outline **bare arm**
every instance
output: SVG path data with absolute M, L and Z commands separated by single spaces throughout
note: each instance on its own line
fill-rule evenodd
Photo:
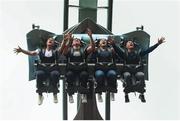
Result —
M 21 53 L 31 56 L 35 56 L 39 54 L 35 51 L 29 51 L 22 49 L 19 45 L 18 48 L 14 48 L 14 52 L 17 54 L 23 52 Z
M 87 49 L 86 50 L 88 54 L 94 51 L 95 49 L 95 45 L 94 41 L 92 37 L 92 32 L 88 27 L 87 32 L 87 33 L 90 38 L 90 43 Z
M 66 55 L 68 53 L 68 49 L 71 44 L 72 44 L 73 38 L 71 33 L 67 33 L 66 35 L 65 33 L 64 39 L 63 39 L 59 49 L 59 52 L 64 55 Z

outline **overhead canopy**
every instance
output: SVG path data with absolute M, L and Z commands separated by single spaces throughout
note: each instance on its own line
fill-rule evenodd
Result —
M 108 30 L 102 26 L 98 24 L 95 23 L 95 22 L 88 18 L 85 19 L 79 23 L 70 28 L 65 31 L 64 32 L 63 34 L 69 33 L 76 34 L 81 34 L 85 33 L 87 28 L 91 29 L 94 34 L 107 34 L 112 35 L 112 33 Z

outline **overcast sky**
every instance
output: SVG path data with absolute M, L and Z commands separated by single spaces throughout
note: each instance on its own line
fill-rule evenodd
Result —
M 164 119 L 180 119 L 180 96 L 179 92 L 180 84 L 180 62 L 180 44 L 180 35 L 179 37 L 180 29 L 180 1 L 176 0 L 114 0 L 113 19 L 113 27 L 112 32 L 119 35 L 133 31 L 138 26 L 144 25 L 145 31 L 151 35 L 151 46 L 157 42 L 157 38 L 163 36 L 166 38 L 166 42 L 160 46 L 153 52 L 149 56 L 149 81 L 147 83 L 147 93 L 145 94 L 147 102 L 148 103 L 142 104 L 136 95 L 132 94 L 130 96 L 130 103 L 124 103 L 124 95 L 121 83 L 119 81 L 118 94 L 116 94 L 116 101 L 111 103 L 111 119 L 115 120 L 122 119 L 138 120 L 143 119 L 148 120 L 155 119 L 159 120 Z M 26 35 L 31 29 L 32 22 L 40 26 L 40 28 L 60 35 L 63 31 L 63 0 L 0 0 L 0 33 L 1 43 L 0 54 L 1 58 L 0 69 L 0 73 L 1 77 L 0 82 L 0 120 L 58 120 L 62 119 L 62 90 L 60 91 L 58 104 L 53 104 L 53 99 L 51 94 L 44 94 L 45 98 L 43 104 L 40 106 L 37 105 L 37 95 L 35 92 L 35 81 L 29 82 L 28 79 L 28 57 L 22 54 L 16 55 L 13 52 L 13 48 L 17 47 L 18 45 L 27 50 Z M 71 8 L 70 13 L 69 27 L 77 23 L 77 10 Z M 73 104 L 68 104 L 69 116 L 68 118 L 72 120 L 76 114 L 76 102 Z M 102 9 L 98 13 L 98 21 L 101 25 L 106 26 L 106 15 Z M 105 103 L 98 104 L 99 111 L 104 119 Z M 101 0 L 100 5 L 107 4 Z M 69 0 L 73 3 L 76 4 L 76 0 Z

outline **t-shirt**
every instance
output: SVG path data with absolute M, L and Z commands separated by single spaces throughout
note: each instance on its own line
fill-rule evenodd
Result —
M 50 50 L 45 49 L 45 57 L 52 57 L 53 53 L 53 52 L 54 51 Z M 35 50 L 37 54 L 39 54 L 41 50 L 42 49 L 37 49 Z

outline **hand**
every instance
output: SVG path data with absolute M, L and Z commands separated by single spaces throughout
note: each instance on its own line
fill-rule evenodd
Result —
M 72 33 L 68 33 L 64 35 L 64 40 L 66 45 L 67 45 L 71 42 L 72 42 L 74 37 L 72 37 Z
M 114 39 L 110 36 L 108 36 L 108 44 L 112 45 L 116 44 L 115 43 Z
M 92 32 L 91 29 L 87 28 L 87 32 L 88 36 L 92 36 Z
M 165 42 L 164 40 L 166 39 L 163 37 L 159 38 L 161 39 L 158 38 L 158 44 L 161 44 Z
M 68 33 L 64 35 L 64 40 L 70 40 L 72 37 L 72 33 Z
M 14 48 L 14 53 L 18 54 L 18 53 L 22 52 L 22 49 L 19 45 L 18 48 Z

